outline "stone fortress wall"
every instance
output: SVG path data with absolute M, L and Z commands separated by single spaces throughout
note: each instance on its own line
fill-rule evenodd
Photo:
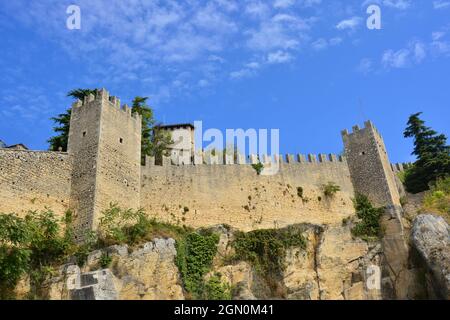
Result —
M 220 162 L 217 156 L 196 154 L 189 160 L 184 155 L 179 159 L 164 158 L 161 165 L 154 165 L 154 159 L 148 157 L 145 166 L 140 166 L 140 140 L 141 122 L 139 116 L 132 115 L 129 106 L 120 106 L 120 99 L 110 96 L 106 90 L 101 90 L 97 96 L 88 96 L 83 102 L 78 101 L 73 105 L 68 153 L 0 149 L 0 212 L 16 212 L 22 214 L 30 209 L 41 209 L 45 206 L 62 215 L 69 207 L 74 213 L 79 231 L 95 229 L 102 212 L 113 201 L 126 208 L 143 208 L 150 214 L 164 220 L 197 227 L 225 223 L 244 230 L 279 227 L 295 223 L 306 222 L 323 224 L 340 222 L 354 213 L 352 201 L 355 191 L 364 191 L 374 199 L 378 199 L 386 205 L 398 200 L 398 195 L 393 188 L 392 175 L 403 169 L 403 165 L 390 165 L 386 156 L 381 160 L 380 156 L 368 157 L 363 166 L 352 160 L 362 152 L 377 154 L 386 151 L 381 136 L 373 134 L 376 130 L 369 121 L 364 128 L 352 134 L 344 134 L 346 157 L 331 155 L 298 155 L 276 156 L 272 159 L 252 155 L 248 158 L 227 156 Z M 324 196 L 323 185 L 330 182 L 334 183 L 342 189 L 332 198 Z M 266 165 L 262 175 L 258 175 L 251 165 L 260 161 Z M 375 185 L 368 183 L 374 176 L 380 177 Z M 391 177 L 387 177 L 386 170 L 391 170 Z
M 66 153 L 37 151 L 0 149 L 0 212 L 5 213 L 16 213 L 22 215 L 30 210 L 41 210 L 46 207 L 51 208 L 57 213 L 64 213 L 69 207 L 70 192 L 72 165 L 72 158 Z
M 195 227 L 207 226 L 224 223 L 243 230 L 249 230 L 263 228 L 283 227 L 291 224 L 304 222 L 313 223 L 334 223 L 353 214 L 352 199 L 354 192 L 346 160 L 332 155 L 330 159 L 321 154 L 320 162 L 310 155 L 310 161 L 306 161 L 304 155 L 297 158 L 303 162 L 295 161 L 293 156 L 289 155 L 286 162 L 279 157 L 279 171 L 273 175 L 258 175 L 250 164 L 203 164 L 173 165 L 168 158 L 164 161 L 162 166 L 154 165 L 152 159 L 148 158 L 141 170 L 141 207 L 161 219 Z M 340 186 L 341 191 L 331 198 L 324 196 L 323 185 L 332 182 Z M 205 162 L 211 160 L 205 158 Z M 255 161 L 256 156 L 251 158 Z

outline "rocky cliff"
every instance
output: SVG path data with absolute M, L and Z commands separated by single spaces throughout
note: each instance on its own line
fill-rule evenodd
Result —
M 264 274 L 248 261 L 228 258 L 235 252 L 232 245 L 237 231 L 224 226 L 216 226 L 208 230 L 219 235 L 218 249 L 209 272 L 203 277 L 207 279 L 216 274 L 220 274 L 222 283 L 227 284 L 231 291 L 231 299 L 282 299 L 305 300 L 334 299 L 380 299 L 380 291 L 376 287 L 368 288 L 371 266 L 378 266 L 380 259 L 380 243 L 368 244 L 361 240 L 352 238 L 349 226 L 326 226 L 307 224 L 303 224 L 290 227 L 296 228 L 306 240 L 305 248 L 295 247 L 289 248 L 281 259 L 285 268 L 279 273 Z M 132 249 L 126 245 L 110 247 L 90 253 L 85 266 L 81 268 L 74 264 L 62 265 L 58 275 L 44 284 L 49 299 L 98 300 L 150 300 L 159 299 L 166 300 L 190 298 L 184 289 L 180 273 L 175 262 L 177 253 L 174 239 L 157 239 Z M 107 266 L 102 266 L 102 258 L 107 254 L 110 259 Z

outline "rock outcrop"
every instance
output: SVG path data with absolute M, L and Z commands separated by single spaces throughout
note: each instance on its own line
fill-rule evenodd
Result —
M 429 214 L 424 214 L 416 217 L 413 226 L 411 236 L 411 241 L 413 246 L 418 252 L 427 268 L 428 273 L 426 279 L 430 285 L 432 292 L 429 291 L 432 297 L 440 299 L 450 299 L 450 245 L 449 226 L 443 218 Z
M 50 280 L 48 285 L 50 299 L 95 300 L 182 300 L 184 297 L 177 267 L 174 262 L 176 254 L 175 243 L 174 239 L 155 239 L 151 242 L 145 243 L 142 247 L 130 253 L 127 246 L 113 246 L 105 249 L 92 252 L 88 257 L 86 266 L 82 269 L 75 265 L 63 266 L 60 270 L 60 275 Z M 111 259 L 110 267 L 103 270 L 100 266 L 100 258 L 107 253 Z

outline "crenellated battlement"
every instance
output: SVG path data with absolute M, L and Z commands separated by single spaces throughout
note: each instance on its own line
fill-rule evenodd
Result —
M 364 122 L 364 127 L 362 128 L 358 125 L 356 125 L 352 127 L 352 131 L 347 131 L 349 130 L 345 129 L 341 131 L 341 135 L 344 137 L 361 134 L 363 134 L 365 133 L 367 129 L 371 130 L 380 136 L 382 136 L 381 135 L 378 130 L 370 120 Z
M 403 172 L 409 168 L 413 165 L 413 164 L 409 162 L 407 163 L 401 163 L 391 164 L 392 171 L 395 173 L 402 172 Z
M 146 156 L 145 166 L 151 167 L 156 166 L 164 166 L 215 165 L 249 165 L 261 163 L 266 166 L 272 166 L 277 164 L 282 165 L 295 165 L 304 164 L 308 165 L 328 163 L 346 163 L 346 158 L 344 156 L 333 154 L 307 154 L 309 155 L 301 154 L 287 154 L 283 155 L 279 154 L 271 156 L 272 155 L 258 155 L 252 154 L 246 157 L 240 154 L 234 156 L 226 154 L 223 157 L 218 155 L 211 155 L 210 153 L 200 152 L 196 152 L 193 157 L 189 156 L 181 156 L 177 155 L 173 156 L 163 156 L 162 161 L 158 161 L 153 157 Z
M 141 122 L 142 120 L 140 115 L 136 113 L 132 113 L 132 110 L 127 104 L 121 105 L 121 99 L 115 96 L 110 96 L 109 92 L 105 89 L 100 89 L 96 95 L 90 94 L 88 96 L 84 97 L 83 101 L 77 99 L 72 105 L 72 109 L 78 109 L 86 106 L 96 102 L 101 106 L 106 106 L 114 108 L 121 111 L 126 115 L 137 122 Z

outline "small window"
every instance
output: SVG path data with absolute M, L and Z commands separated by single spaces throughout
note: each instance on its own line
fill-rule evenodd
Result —
M 359 154 L 361 155 L 366 155 L 366 151 L 365 153 L 364 151 Z
M 122 145 L 123 142 L 123 138 L 120 138 L 119 141 Z
M 85 130 L 83 133 L 83 137 L 85 137 L 87 132 Z

